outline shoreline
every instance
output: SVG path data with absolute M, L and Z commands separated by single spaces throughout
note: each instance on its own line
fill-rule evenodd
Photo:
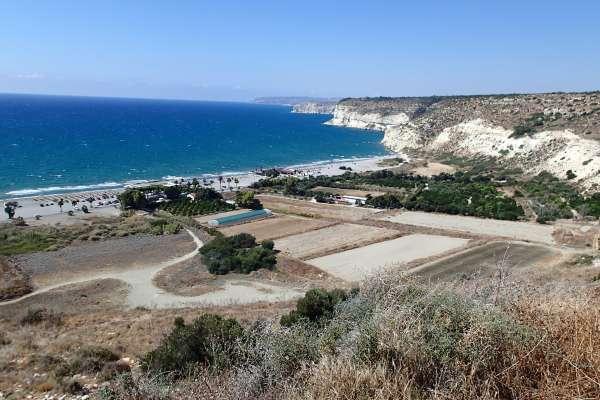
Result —
M 58 191 L 51 193 L 43 193 L 44 188 L 36 189 L 42 191 L 38 194 L 34 194 L 18 197 L 9 197 L 0 199 L 0 203 L 4 209 L 4 202 L 15 201 L 19 203 L 15 217 L 22 217 L 27 220 L 34 219 L 38 214 L 42 218 L 53 216 L 67 216 L 69 211 L 81 214 L 80 210 L 71 205 L 71 200 L 79 200 L 81 205 L 86 204 L 90 210 L 90 215 L 99 214 L 107 215 L 116 214 L 118 207 L 113 204 L 104 204 L 114 200 L 118 194 L 129 188 L 161 184 L 171 184 L 182 179 L 186 182 L 197 179 L 203 187 L 215 189 L 220 192 L 231 191 L 249 186 L 253 183 L 265 177 L 255 171 L 235 172 L 225 171 L 220 174 L 204 174 L 196 176 L 170 176 L 154 180 L 140 180 L 125 182 L 121 184 L 116 183 L 91 185 L 79 185 L 71 187 L 95 187 L 99 189 L 67 191 Z M 327 160 L 288 166 L 283 168 L 277 167 L 271 167 L 295 172 L 289 176 L 302 177 L 322 175 L 331 176 L 340 175 L 348 171 L 339 167 L 350 167 L 352 172 L 362 172 L 380 170 L 388 167 L 378 165 L 382 160 L 401 157 L 408 162 L 408 157 L 404 154 L 389 154 L 378 156 Z M 7 216 L 3 211 L 0 215 L 0 222 L 8 222 Z M 60 198 L 64 199 L 64 205 L 61 211 L 56 202 Z M 95 200 L 91 204 L 84 200 L 92 196 Z M 224 178 L 220 188 L 218 179 L 219 175 Z M 231 182 L 227 182 L 226 178 L 231 178 Z M 233 183 L 235 179 L 239 180 L 237 184 Z

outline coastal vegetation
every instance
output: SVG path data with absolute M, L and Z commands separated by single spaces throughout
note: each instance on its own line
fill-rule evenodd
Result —
M 188 198 L 181 198 L 179 199 L 158 204 L 156 208 L 160 210 L 163 210 L 175 215 L 188 216 L 193 216 L 209 214 L 225 211 L 230 211 L 235 209 L 235 205 L 230 204 L 220 200 L 192 200 Z
M 248 274 L 261 268 L 274 269 L 277 261 L 273 241 L 269 240 L 264 241 L 259 245 L 256 241 L 255 237 L 246 233 L 242 233 L 230 237 L 218 236 L 199 250 L 202 255 L 202 260 L 211 274 L 222 275 L 232 272 Z
M 120 194 L 119 198 L 122 208 L 125 210 L 131 209 L 136 210 L 161 210 L 166 211 L 174 215 L 187 216 L 194 216 L 233 210 L 235 206 L 224 201 L 221 194 L 212 189 L 200 187 L 197 184 L 188 186 L 163 186 L 159 185 L 133 189 L 129 189 Z
M 454 174 L 441 174 L 431 177 L 393 172 L 388 169 L 365 174 L 348 173 L 335 177 L 318 176 L 302 179 L 291 178 L 262 180 L 254 184 L 254 188 L 260 189 L 277 190 L 289 195 L 304 196 L 312 196 L 325 202 L 326 194 L 313 191 L 317 186 L 325 186 L 350 189 L 369 189 L 374 188 L 390 192 L 384 195 L 367 198 L 366 205 L 377 208 L 398 208 L 474 216 L 507 220 L 515 220 L 525 215 L 522 209 L 513 199 L 508 197 L 498 190 L 499 185 L 489 176 L 458 172 Z
M 600 344 L 596 321 L 599 312 L 594 307 L 574 308 L 563 303 L 556 309 L 548 310 L 548 304 L 520 301 L 507 295 L 500 297 L 493 281 L 475 289 L 410 280 L 400 274 L 388 273 L 362 283 L 360 291 L 348 296 L 337 296 L 333 305 L 327 291 L 310 291 L 294 312 L 306 314 L 307 318 L 298 318 L 282 327 L 266 322 L 246 324 L 211 314 L 203 315 L 189 323 L 177 318 L 172 330 L 157 347 L 142 358 L 142 366 L 148 375 L 137 378 L 124 374 L 103 388 L 101 394 L 102 399 L 169 398 L 200 398 L 211 393 L 218 393 L 224 398 L 270 399 L 275 397 L 285 399 L 384 399 L 413 398 L 417 399 L 560 398 L 597 398 L 599 394 L 600 362 L 596 356 Z

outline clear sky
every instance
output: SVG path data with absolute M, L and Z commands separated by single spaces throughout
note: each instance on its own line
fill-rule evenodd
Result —
M 143 1 L 115 0 L 90 1 L 2 0 L 0 4 L 0 92 L 230 100 L 247 100 L 257 96 L 281 95 L 342 96 L 396 96 L 555 91 L 600 90 L 600 0 L 542 1 L 514 0 L 449 1 L 308 0 L 298 1 L 277 0 Z

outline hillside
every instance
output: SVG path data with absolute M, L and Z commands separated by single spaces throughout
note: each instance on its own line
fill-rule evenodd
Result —
M 338 103 L 328 124 L 381 131 L 385 132 L 383 143 L 395 152 L 417 151 L 434 154 L 452 154 L 459 157 L 485 157 L 503 164 L 520 167 L 527 173 L 536 174 L 544 170 L 548 171 L 562 178 L 567 178 L 567 171 L 572 171 L 571 178 L 589 192 L 600 186 L 600 92 L 560 93 L 509 95 L 433 97 L 373 98 L 343 99 Z

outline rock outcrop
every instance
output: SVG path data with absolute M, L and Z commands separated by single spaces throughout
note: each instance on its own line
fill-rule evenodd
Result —
M 436 97 L 414 98 L 378 98 L 344 99 L 338 103 L 328 124 L 357 128 L 384 131 L 383 143 L 394 152 L 417 150 L 432 153 L 449 153 L 464 157 L 494 157 L 499 163 L 522 168 L 527 173 L 538 173 L 544 170 L 564 179 L 568 170 L 576 175 L 575 180 L 589 191 L 600 189 L 600 92 L 584 93 L 562 93 L 519 95 Z

